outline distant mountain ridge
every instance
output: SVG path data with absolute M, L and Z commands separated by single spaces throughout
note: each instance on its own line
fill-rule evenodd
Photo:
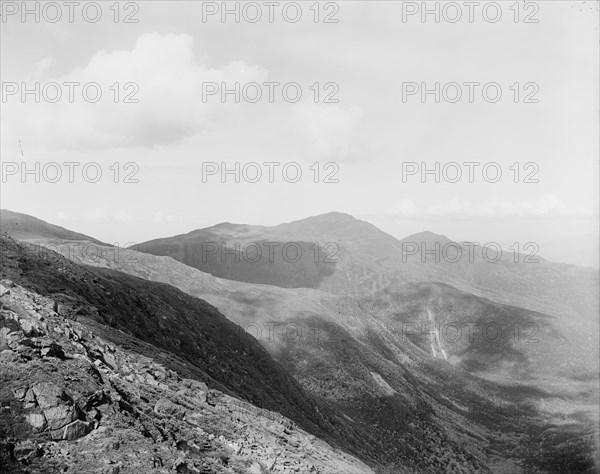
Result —
M 335 212 L 269 227 L 229 224 L 200 229 L 178 236 L 152 240 L 135 246 L 135 250 L 170 257 L 218 277 L 253 283 L 269 284 L 289 288 L 307 287 L 356 297 L 367 296 L 407 282 L 437 281 L 449 284 L 462 290 L 500 302 L 550 314 L 568 314 L 576 318 L 596 318 L 600 296 L 598 292 L 599 275 L 597 270 L 550 262 L 538 256 L 530 258 L 525 254 L 515 254 L 505 248 L 499 261 L 495 261 L 495 250 L 488 251 L 467 242 L 453 242 L 445 236 L 427 232 L 418 233 L 399 240 L 372 225 L 346 214 Z M 252 263 L 252 279 L 248 278 L 248 262 L 244 262 L 244 255 L 238 255 L 240 261 L 236 263 L 231 255 L 206 257 L 206 243 L 215 242 L 228 251 L 249 244 L 278 243 L 278 250 L 292 243 L 301 243 L 305 259 L 298 264 L 280 257 L 266 266 L 264 260 Z M 461 254 L 460 258 L 453 262 L 458 248 Z

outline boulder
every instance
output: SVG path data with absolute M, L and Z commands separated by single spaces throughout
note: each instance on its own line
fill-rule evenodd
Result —
M 64 351 L 60 345 L 52 343 L 41 349 L 41 353 L 42 357 L 54 357 L 63 360 L 65 359 L 65 355 Z
M 85 410 L 89 410 L 94 407 L 109 403 L 110 403 L 111 399 L 107 393 L 102 390 L 98 390 L 88 397 L 85 402 L 83 406 Z
M 46 428 L 47 424 L 46 420 L 43 414 L 35 413 L 31 413 L 26 416 L 26 421 L 34 428 L 40 431 L 42 431 Z
M 43 409 L 54 407 L 64 401 L 68 400 L 68 398 L 64 392 L 63 389 L 50 382 L 39 382 L 33 385 L 32 390 L 40 407 Z
M 43 336 L 44 334 L 40 327 L 37 323 L 27 319 L 20 319 L 19 322 L 21 328 L 27 337 L 36 337 Z
M 114 371 L 117 367 L 117 363 L 115 357 L 111 354 L 107 352 L 106 351 L 103 355 L 103 359 L 105 364 L 112 370 Z
M 53 430 L 57 430 L 74 421 L 78 418 L 76 410 L 74 406 L 70 406 L 62 404 L 57 406 L 48 408 L 44 410 L 44 414 L 48 423 L 49 429 Z
M 156 402 L 154 410 L 158 415 L 173 417 L 178 419 L 182 419 L 185 415 L 185 409 L 182 407 L 174 403 L 170 400 L 165 398 L 161 398 Z
M 9 349 L 5 349 L 5 350 L 0 351 L 0 362 L 11 363 L 19 362 L 20 358 L 16 353 Z
M 151 373 L 146 373 L 143 380 L 149 385 L 157 387 L 159 383 L 158 382 Z
M 197 402 L 204 404 L 207 402 L 208 388 L 206 384 L 202 382 L 196 380 L 190 379 L 182 379 L 182 385 L 187 389 L 193 392 L 192 395 Z

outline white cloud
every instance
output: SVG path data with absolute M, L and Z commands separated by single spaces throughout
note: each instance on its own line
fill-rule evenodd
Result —
M 154 218 L 155 222 L 179 222 L 183 219 L 180 213 L 176 213 L 168 214 L 161 210 L 160 210 L 155 213 Z
M 56 104 L 42 100 L 40 104 L 34 103 L 32 97 L 23 105 L 16 96 L 10 97 L 3 111 L 15 137 L 25 135 L 39 139 L 42 145 L 62 149 L 100 149 L 117 147 L 152 146 L 177 142 L 184 137 L 193 135 L 206 128 L 218 118 L 218 114 L 228 110 L 218 99 L 202 103 L 202 83 L 207 82 L 226 83 L 265 82 L 267 71 L 237 60 L 218 69 L 211 69 L 194 58 L 193 38 L 187 34 L 141 34 L 132 50 L 98 51 L 85 66 L 76 68 L 63 77 L 44 80 L 42 86 L 52 81 L 60 84 L 63 97 Z M 97 103 L 90 103 L 82 99 L 82 86 L 75 88 L 75 103 L 68 103 L 69 89 L 64 82 L 75 82 L 81 84 L 98 83 L 103 95 Z M 38 74 L 49 66 L 51 60 L 47 58 L 35 66 Z M 122 103 L 131 94 L 139 103 Z M 115 89 L 119 90 L 118 103 L 114 103 Z M 55 97 L 55 89 L 48 90 L 48 96 Z M 95 97 L 95 89 L 89 89 L 89 97 Z M 110 89 L 117 82 L 119 87 Z M 125 83 L 136 83 L 126 87 Z
M 85 209 L 82 214 L 82 219 L 91 222 L 104 222 L 115 221 L 123 223 L 124 222 L 128 222 L 132 220 L 131 216 L 125 210 L 112 211 L 108 205 L 99 205 Z

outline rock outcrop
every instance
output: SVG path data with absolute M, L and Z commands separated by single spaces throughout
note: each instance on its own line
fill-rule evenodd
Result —
M 365 473 L 372 472 L 365 464 L 305 432 L 288 419 L 207 387 L 202 381 L 184 378 L 149 358 L 106 341 L 84 325 L 64 316 L 77 313 L 77 308 L 65 305 L 3 280 L 0 287 L 0 403 L 0 472 L 140 473 L 145 472 L 234 473 Z

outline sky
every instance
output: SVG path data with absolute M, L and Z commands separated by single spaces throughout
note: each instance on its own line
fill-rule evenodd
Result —
M 155 1 L 84 3 L 70 12 L 65 2 L 26 2 L 33 12 L 23 18 L 19 2 L 0 1 L 0 76 L 3 97 L 0 105 L 1 207 L 28 214 L 120 246 L 185 232 L 223 222 L 272 225 L 333 211 L 347 212 L 399 238 L 428 229 L 457 240 L 510 243 L 538 242 L 543 256 L 543 243 L 598 234 L 599 170 L 599 59 L 598 2 L 586 1 L 498 2 L 499 10 L 485 1 L 471 13 L 465 2 L 427 3 L 427 8 L 441 13 L 422 16 L 421 2 L 358 1 L 281 3 L 270 8 L 266 2 L 228 2 L 227 8 L 241 13 L 221 16 L 221 2 Z

